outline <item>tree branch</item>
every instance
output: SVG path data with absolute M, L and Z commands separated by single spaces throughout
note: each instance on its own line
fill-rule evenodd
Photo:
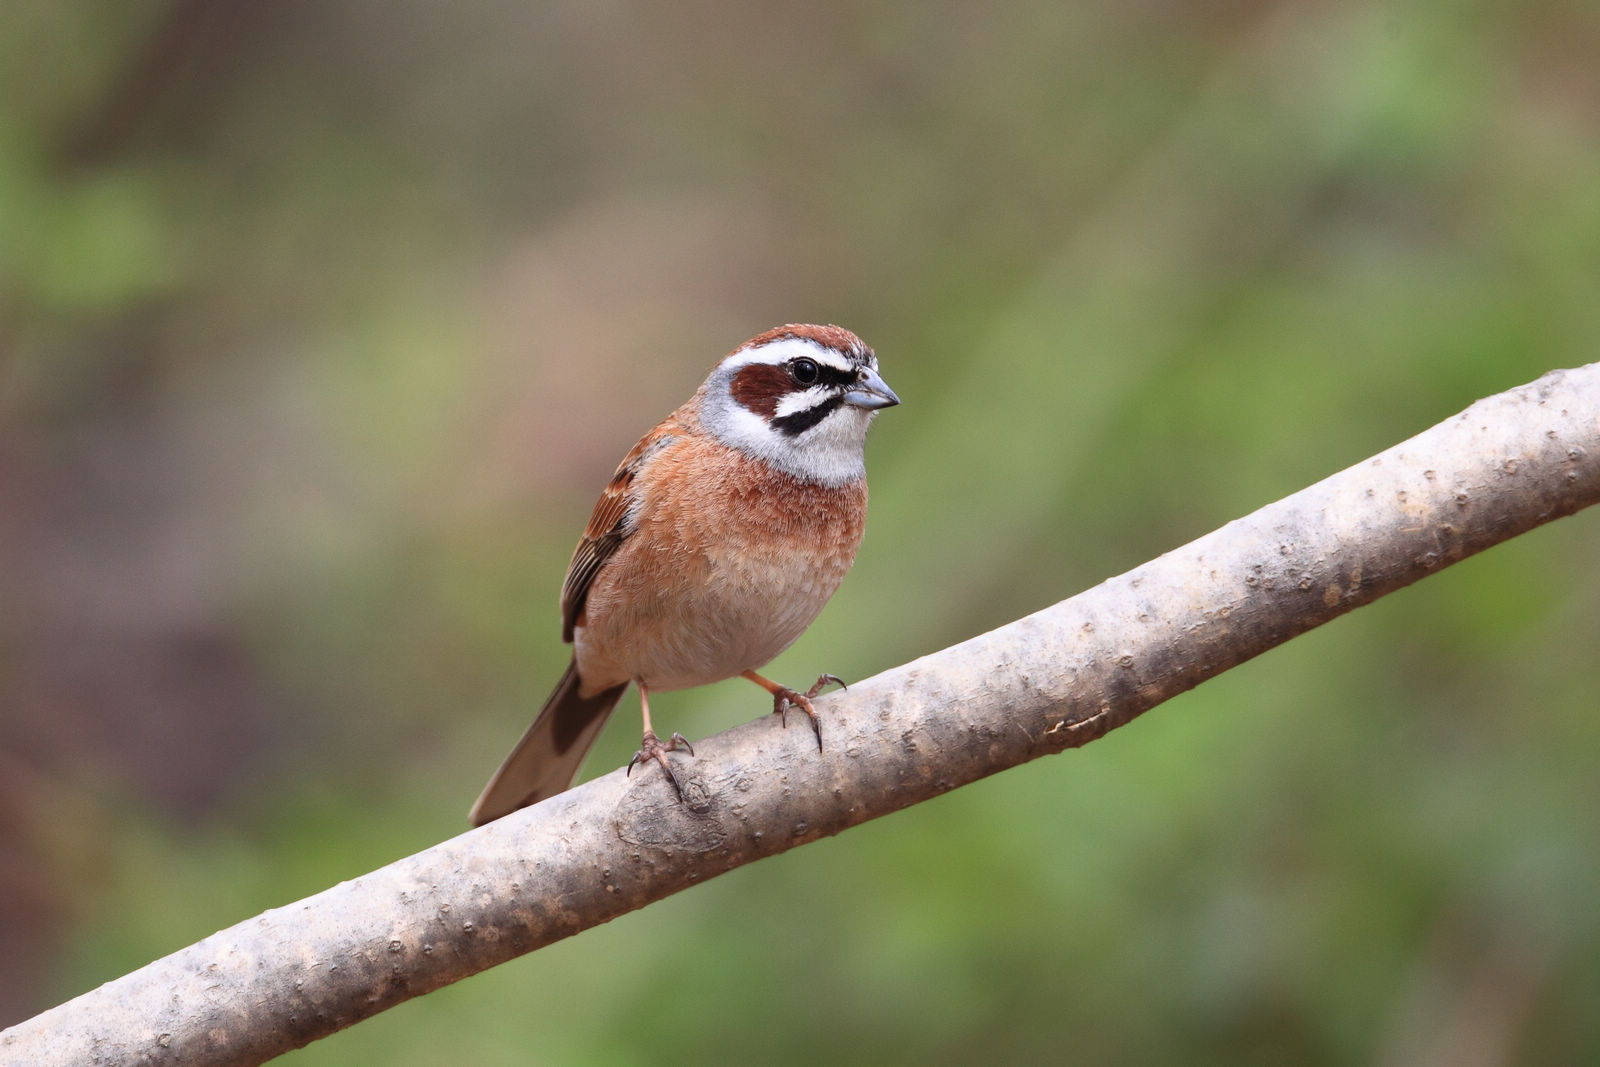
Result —
M 0 1060 L 8 1064 L 260 1063 L 404 1001 L 626 913 L 724 871 L 829 835 L 1034 758 L 1085 744 L 1178 693 L 1316 626 L 1501 541 L 1600 501 L 1600 363 L 1490 397 L 1409 441 L 1060 604 L 849 688 L 823 702 L 826 752 L 818 755 L 809 730 L 781 730 L 770 716 L 707 740 L 679 768 L 686 804 L 654 774 L 627 780 L 620 771 L 297 903 L 241 923 L 0 1033 Z

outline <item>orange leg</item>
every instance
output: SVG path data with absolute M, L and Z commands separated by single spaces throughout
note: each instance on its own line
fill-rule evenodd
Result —
M 805 712 L 810 719 L 818 742 L 819 752 L 823 750 L 819 717 L 811 702 L 827 684 L 836 684 L 844 687 L 842 680 L 830 674 L 823 674 L 807 692 L 801 693 L 772 681 L 752 670 L 744 671 L 741 676 L 757 684 L 774 696 L 774 713 L 778 714 L 782 723 L 786 728 L 786 714 L 791 705 Z
M 664 745 L 653 731 L 648 702 L 647 687 L 642 683 L 638 683 L 642 714 L 643 728 L 641 747 L 633 756 L 628 766 L 627 776 L 631 776 L 632 768 L 643 760 L 653 759 L 658 762 L 682 801 L 683 791 L 664 753 L 682 748 L 694 755 L 692 747 L 681 734 L 674 732 Z

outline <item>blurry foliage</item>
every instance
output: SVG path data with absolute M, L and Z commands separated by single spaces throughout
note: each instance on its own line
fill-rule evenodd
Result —
M 881 419 L 869 444 L 873 520 L 854 573 L 816 628 L 773 668 L 778 677 L 863 676 L 1042 607 L 1400 440 L 1487 394 L 1600 355 L 1600 16 L 1564 4 L 1024 4 L 990 10 L 903 5 L 680 5 L 20 3 L 0 14 L 0 930 L 0 1020 L 19 1018 L 266 908 L 284 904 L 462 830 L 467 805 L 563 665 L 554 603 L 572 541 L 613 462 L 733 344 L 781 320 L 842 321 L 869 338 L 906 405 Z M 1222 677 L 1108 739 L 728 877 L 401 1008 L 285 1059 L 297 1063 L 1040 1060 L 1219 1062 L 1579 1061 L 1600 1056 L 1600 841 L 1595 656 L 1600 624 L 1596 515 L 1582 515 L 1492 551 Z M 743 686 L 663 695 L 657 719 L 698 737 L 760 712 Z M 625 710 L 590 764 L 615 767 L 637 743 Z

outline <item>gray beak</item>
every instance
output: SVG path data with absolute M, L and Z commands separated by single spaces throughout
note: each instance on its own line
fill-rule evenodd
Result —
M 844 403 L 863 409 L 873 410 L 898 405 L 901 400 L 874 369 L 863 369 L 860 373 L 857 381 L 844 395 Z

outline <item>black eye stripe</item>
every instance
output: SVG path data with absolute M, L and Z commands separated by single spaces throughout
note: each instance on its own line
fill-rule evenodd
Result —
M 852 385 L 857 381 L 857 372 L 853 370 L 842 370 L 814 359 L 807 360 L 817 369 L 817 376 L 814 381 L 807 384 L 807 389 L 819 386 L 832 387 L 842 387 Z
M 839 395 L 832 395 L 812 407 L 780 417 L 771 420 L 771 425 L 788 436 L 795 436 L 818 424 L 843 403 L 843 397 Z

